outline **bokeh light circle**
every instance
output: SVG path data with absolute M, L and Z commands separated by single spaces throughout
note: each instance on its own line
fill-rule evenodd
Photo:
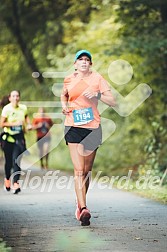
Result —
M 116 84 L 118 85 L 122 85 L 126 84 L 132 79 L 133 73 L 133 69 L 129 62 L 121 59 L 119 60 L 113 61 L 109 66 L 108 71 L 108 75 L 111 81 Z

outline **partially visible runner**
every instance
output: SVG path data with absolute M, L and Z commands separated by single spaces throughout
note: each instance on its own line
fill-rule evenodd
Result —
M 92 59 L 91 53 L 86 50 L 81 50 L 76 53 L 74 65 L 75 65 L 75 72 L 64 79 L 64 84 L 61 97 L 62 109 L 63 114 L 66 115 L 65 122 L 65 136 L 66 144 L 68 145 L 72 162 L 74 167 L 75 189 L 77 202 L 77 206 L 75 214 L 76 218 L 81 222 L 81 225 L 85 226 L 90 225 L 91 214 L 87 207 L 86 196 L 89 187 L 90 179 L 90 175 L 94 161 L 97 149 L 102 144 L 102 133 L 98 108 L 97 109 L 99 99 L 104 103 L 110 106 L 115 106 L 115 100 L 110 90 L 109 84 L 107 82 L 99 73 L 91 71 Z
M 52 119 L 46 115 L 46 114 L 43 108 L 39 108 L 37 115 L 33 120 L 32 123 L 33 129 L 35 129 L 37 134 L 37 143 L 39 150 L 39 155 L 40 159 L 41 169 L 48 169 L 49 153 L 50 146 L 51 142 L 51 137 L 50 128 L 52 127 L 53 123 Z
M 30 130 L 31 126 L 29 118 L 27 114 L 27 106 L 19 103 L 20 99 L 20 92 L 16 90 L 12 90 L 9 96 L 9 104 L 3 107 L 1 115 L 1 119 L 0 124 L 3 129 L 3 134 L 2 138 L 4 142 L 3 148 L 5 159 L 5 175 L 4 186 L 7 191 L 10 191 L 11 187 L 13 189 L 13 193 L 16 194 L 21 191 L 19 183 L 20 173 L 21 170 L 20 165 L 21 158 L 18 159 L 19 155 L 25 151 L 26 151 L 26 146 L 24 134 L 26 129 Z M 11 182 L 11 174 L 13 178 Z

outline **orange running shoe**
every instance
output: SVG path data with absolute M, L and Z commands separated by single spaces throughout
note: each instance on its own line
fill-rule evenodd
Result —
M 89 226 L 90 224 L 90 220 L 91 216 L 90 211 L 86 208 L 82 210 L 80 214 L 80 219 L 82 227 L 83 226 Z
M 10 191 L 11 187 L 10 189 L 10 180 L 9 180 L 5 178 L 4 183 L 4 188 L 6 191 Z
M 13 186 L 13 194 L 18 194 L 21 190 L 19 184 L 20 183 L 15 182 Z

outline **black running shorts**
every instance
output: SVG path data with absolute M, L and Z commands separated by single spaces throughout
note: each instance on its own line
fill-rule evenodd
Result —
M 84 149 L 87 150 L 95 150 L 101 145 L 102 141 L 102 133 L 101 126 L 95 129 L 90 129 L 77 127 L 69 126 L 65 126 L 65 139 L 67 146 L 69 142 L 70 143 L 79 143 L 84 145 Z

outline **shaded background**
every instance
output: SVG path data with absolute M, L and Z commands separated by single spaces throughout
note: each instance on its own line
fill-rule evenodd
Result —
M 2 97 L 14 89 L 20 89 L 22 101 L 37 101 L 46 107 L 47 112 L 55 114 L 62 112 L 59 107 L 48 106 L 47 101 L 58 102 L 64 75 L 72 71 L 75 51 L 85 48 L 93 54 L 93 69 L 99 71 L 120 94 L 125 97 L 136 87 L 141 83 L 146 83 L 152 88 L 153 92 L 149 98 L 129 116 L 123 118 L 112 109 L 108 109 L 102 114 L 106 119 L 113 120 L 116 125 L 116 130 L 105 142 L 98 152 L 94 167 L 95 173 L 99 170 L 108 175 L 127 175 L 128 169 L 133 170 L 133 180 L 151 170 L 151 175 L 157 175 L 162 177 L 166 169 L 167 158 L 166 153 L 166 128 L 167 116 L 166 112 L 167 98 L 167 13 L 167 2 L 163 0 L 143 0 L 139 1 L 131 0 L 118 1 L 108 0 L 67 1 L 41 0 L 7 0 L 0 3 L 0 91 Z M 133 78 L 125 85 L 118 85 L 109 78 L 108 71 L 111 62 L 121 59 L 127 61 L 133 68 Z M 50 167 L 54 169 L 72 170 L 72 166 L 67 148 L 62 140 L 56 149 L 55 147 L 50 154 Z M 29 132 L 26 137 L 28 147 L 35 143 L 35 132 Z M 61 76 L 51 75 L 49 79 L 43 72 L 64 72 Z M 37 111 L 37 107 L 30 106 L 29 110 L 30 118 Z M 52 146 L 60 133 L 54 129 Z M 55 124 L 59 124 L 61 120 L 53 118 Z M 122 69 L 120 76 L 125 68 L 122 64 Z M 38 154 L 34 152 L 31 157 Z M 167 184 L 164 179 L 163 185 Z

